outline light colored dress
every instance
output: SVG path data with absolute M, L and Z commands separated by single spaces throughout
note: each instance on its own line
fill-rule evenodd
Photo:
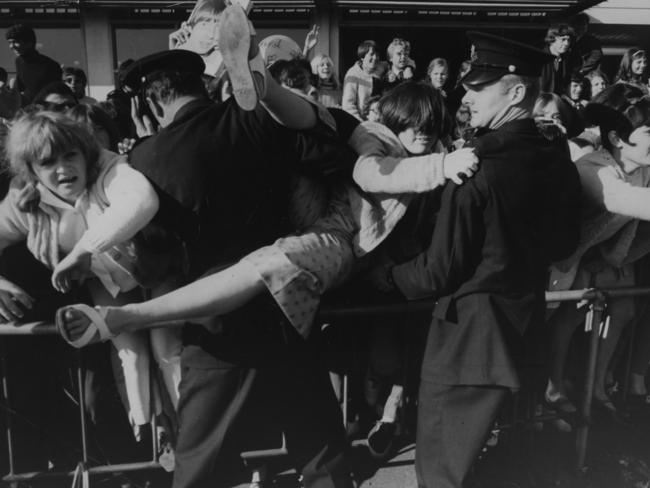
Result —
M 434 153 L 422 156 L 410 156 L 395 135 L 383 125 L 365 121 L 355 129 L 348 144 L 360 155 L 355 165 L 354 179 L 361 189 L 348 182 L 336 187 L 324 215 L 299 234 L 279 239 L 273 245 L 262 248 L 245 257 L 244 261 L 255 267 L 276 302 L 290 322 L 304 338 L 309 334 L 323 293 L 341 284 L 349 277 L 356 259 L 373 250 L 389 235 L 404 214 L 414 194 L 429 191 L 445 183 L 443 167 L 444 149 L 439 142 Z

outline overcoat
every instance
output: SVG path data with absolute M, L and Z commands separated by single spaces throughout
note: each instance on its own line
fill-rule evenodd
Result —
M 498 385 L 515 388 L 519 386 L 515 361 L 516 349 L 525 331 L 543 317 L 545 283 L 549 264 L 574 250 L 578 240 L 580 185 L 578 174 L 565 149 L 539 135 L 532 118 L 507 122 L 495 131 L 483 132 L 472 141 L 480 160 L 480 170 L 461 186 L 449 182 L 443 192 L 440 210 L 428 249 L 410 261 L 392 268 L 397 288 L 409 299 L 437 297 L 422 372 L 422 380 L 445 385 Z

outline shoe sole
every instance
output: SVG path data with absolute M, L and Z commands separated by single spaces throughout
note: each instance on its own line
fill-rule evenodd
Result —
M 258 98 L 253 78 L 250 70 L 248 57 L 250 49 L 251 35 L 247 16 L 242 8 L 236 5 L 226 7 L 222 14 L 219 44 L 224 65 L 229 76 L 234 98 L 239 106 L 244 110 L 251 111 L 257 106 Z

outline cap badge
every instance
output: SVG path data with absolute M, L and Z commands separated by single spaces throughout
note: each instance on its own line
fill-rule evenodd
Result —
M 510 73 L 514 73 L 516 70 L 516 66 L 514 65 L 510 65 L 508 66 L 508 70 Z

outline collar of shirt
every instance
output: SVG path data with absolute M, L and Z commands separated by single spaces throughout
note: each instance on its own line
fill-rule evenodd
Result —
M 73 205 L 63 200 L 57 196 L 50 190 L 41 183 L 38 183 L 36 187 L 39 193 L 41 202 L 50 206 L 68 210 L 82 210 L 87 206 L 88 196 L 88 189 L 84 190 L 82 194 L 77 199 Z

